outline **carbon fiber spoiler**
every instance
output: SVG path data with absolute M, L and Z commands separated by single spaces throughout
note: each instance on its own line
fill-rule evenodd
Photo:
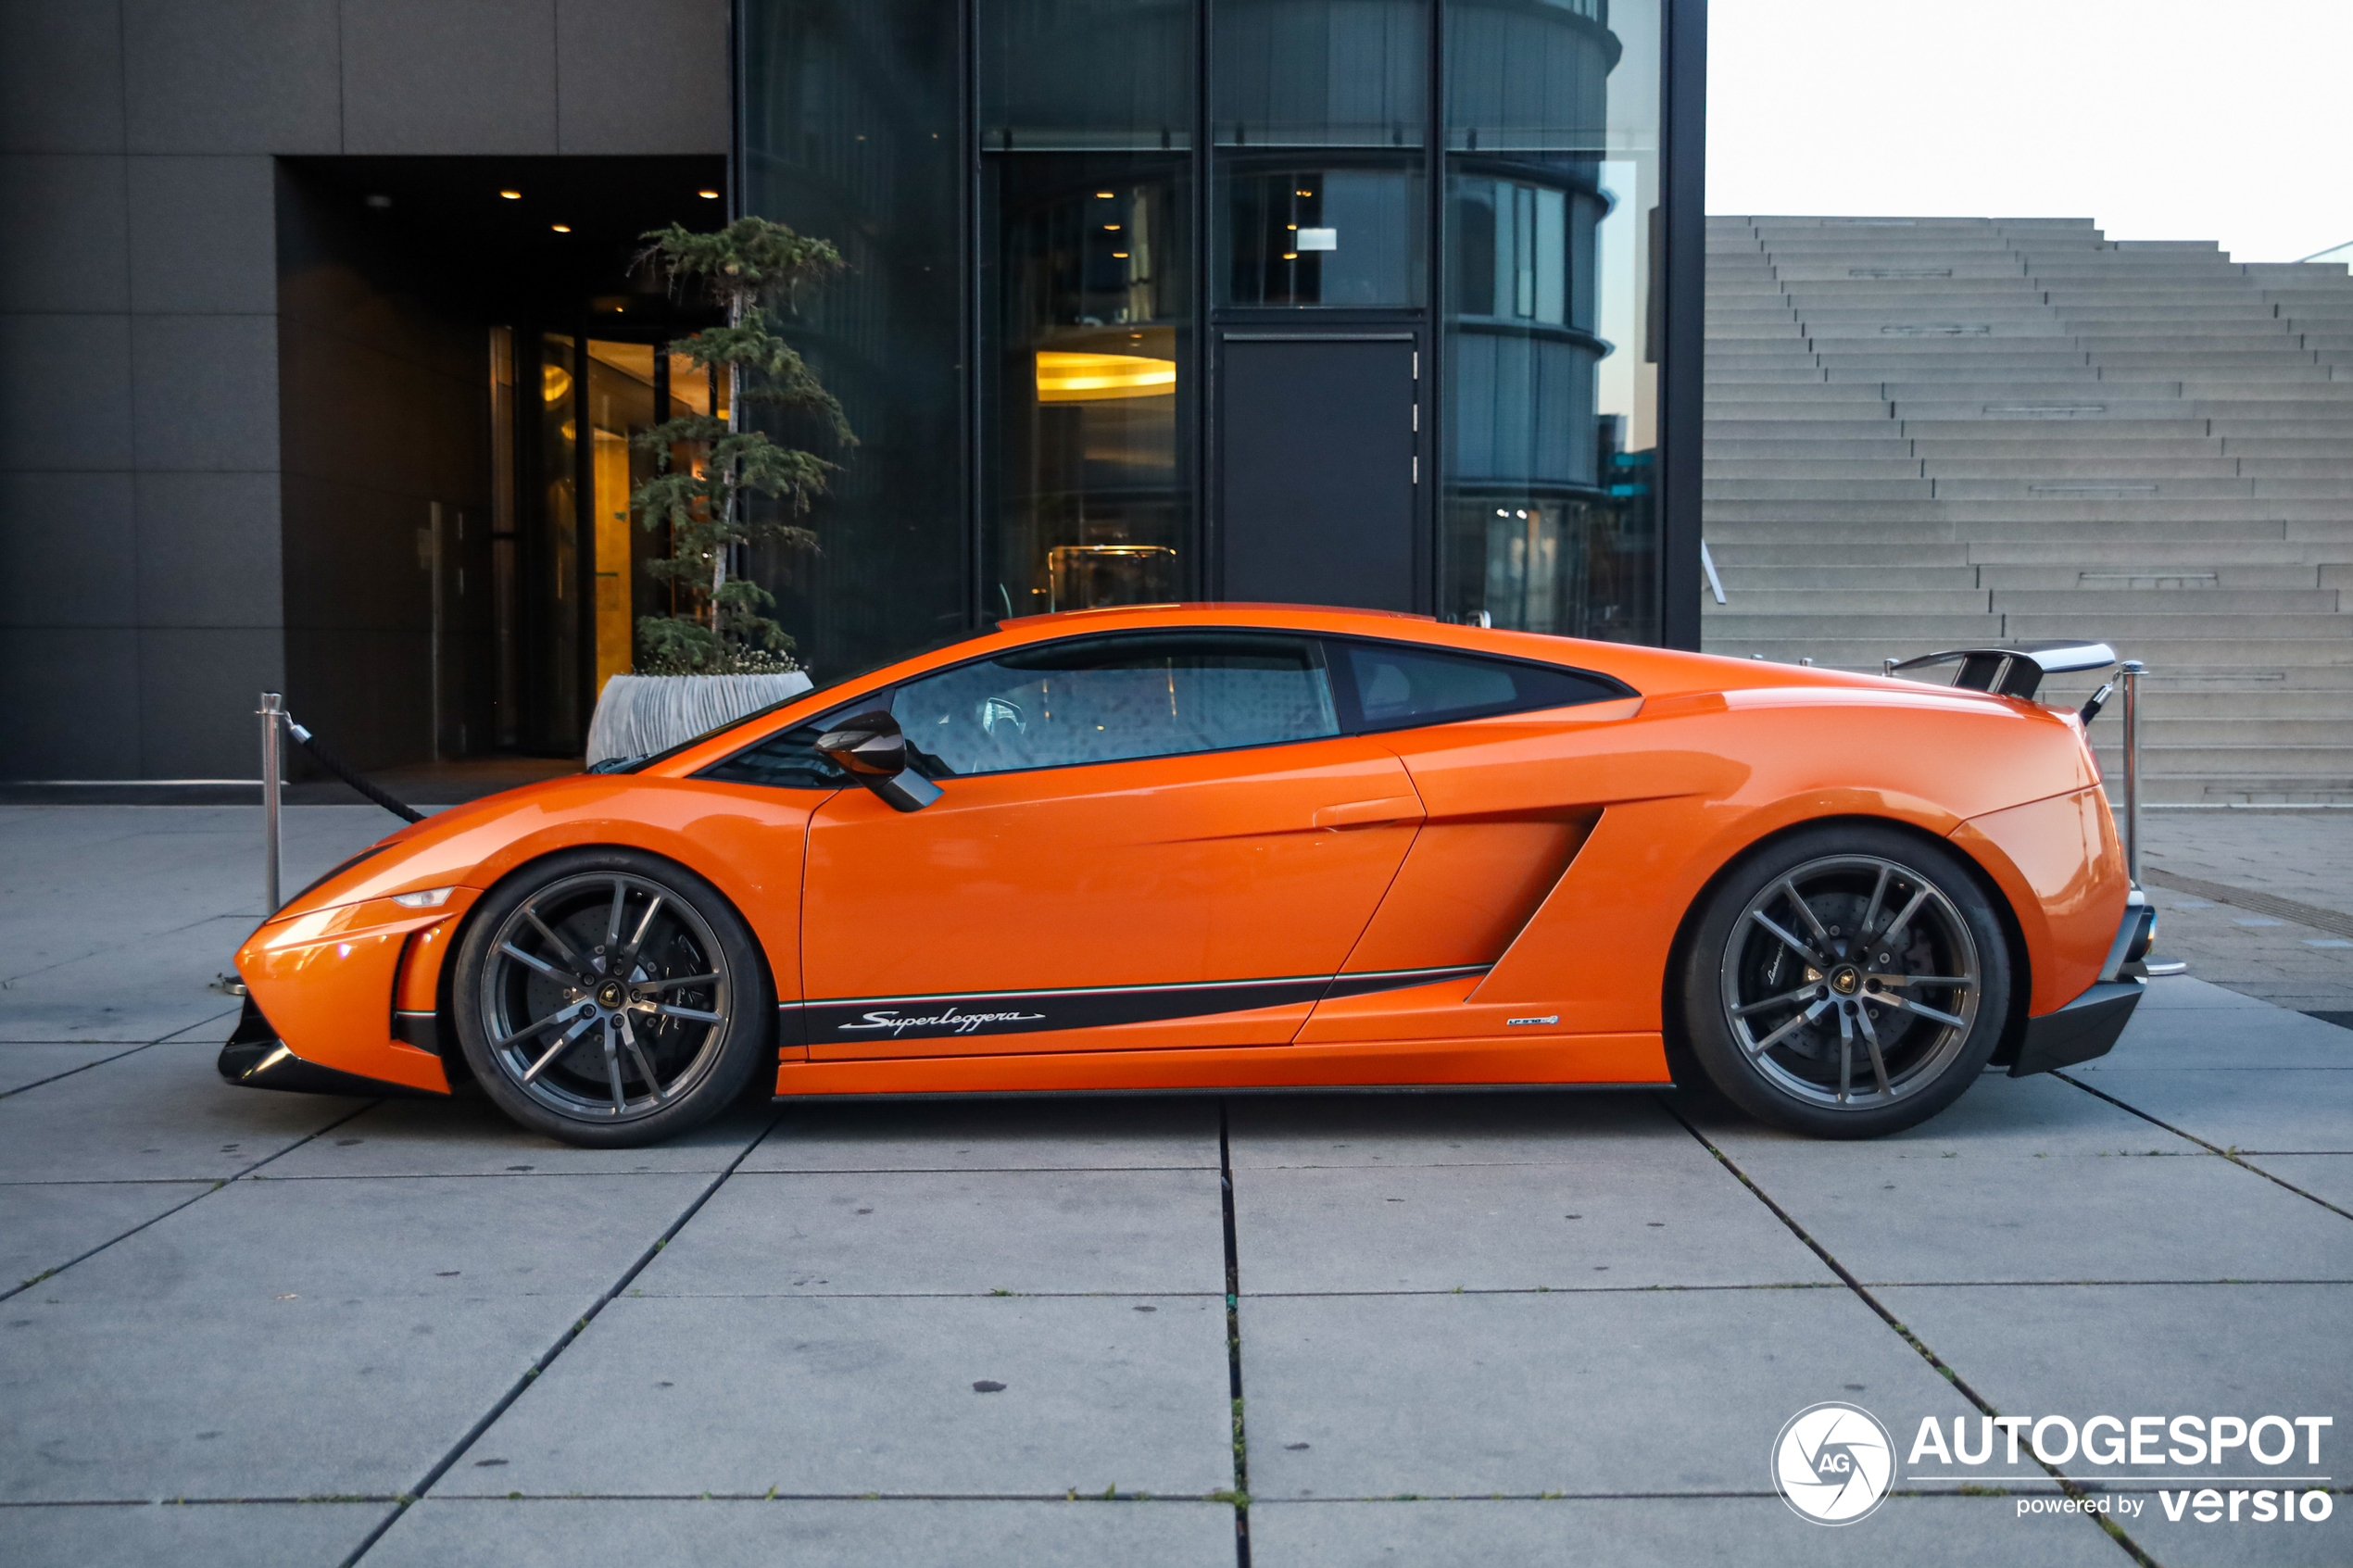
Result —
M 1888 665 L 1888 674 L 1958 661 L 1961 667 L 1951 683 L 1952 686 L 2032 700 L 2046 674 L 2106 669 L 2119 662 L 2114 649 L 2105 643 L 2061 639 L 2013 643 L 1944 650 Z

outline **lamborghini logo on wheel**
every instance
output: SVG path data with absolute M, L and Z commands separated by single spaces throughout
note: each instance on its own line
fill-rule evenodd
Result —
M 1894 1478 L 1894 1445 L 1885 1428 L 1869 1412 L 1848 1403 L 1826 1402 L 1803 1410 L 1785 1425 L 1774 1443 L 1771 1460 L 1775 1486 L 1793 1511 L 1817 1524 L 1842 1525 L 1866 1517 L 1881 1504 Z

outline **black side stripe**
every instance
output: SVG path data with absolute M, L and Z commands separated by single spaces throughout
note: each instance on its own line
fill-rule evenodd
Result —
M 789 1044 L 1033 1033 L 1119 1025 L 1235 1012 L 1404 988 L 1486 972 L 1484 964 L 1417 970 L 1168 985 L 818 1000 L 780 1004 L 780 1026 Z

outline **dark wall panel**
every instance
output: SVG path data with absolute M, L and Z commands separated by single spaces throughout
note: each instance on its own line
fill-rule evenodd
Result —
M 484 539 L 490 504 L 487 327 L 436 279 L 371 231 L 346 196 L 282 166 L 279 198 L 283 568 L 288 706 L 347 758 L 363 768 L 431 759 L 432 559 L 429 530 L 435 502 L 443 507 L 445 549 L 456 549 L 456 513 L 468 514 L 470 540 Z M 445 624 L 475 618 L 472 607 L 445 602 Z M 486 603 L 487 571 L 474 571 L 474 598 Z

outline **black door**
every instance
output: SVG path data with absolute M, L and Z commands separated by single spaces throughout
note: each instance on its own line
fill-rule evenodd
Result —
M 1223 337 L 1219 384 L 1219 525 L 1225 599 L 1301 602 L 1400 610 L 1417 609 L 1416 530 L 1418 443 L 1416 342 L 1411 334 L 1343 336 L 1228 332 Z

